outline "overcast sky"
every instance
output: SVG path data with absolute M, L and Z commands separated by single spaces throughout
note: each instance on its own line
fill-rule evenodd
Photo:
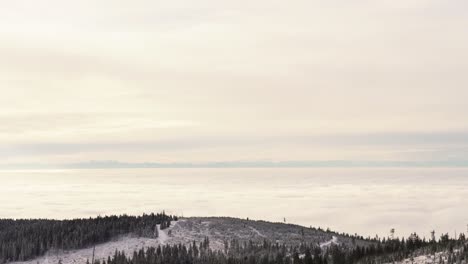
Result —
M 155 1 L 91 0 L 70 1 L 58 0 L 17 0 L 0 2 L 0 164 L 32 163 L 43 164 L 79 163 L 94 160 L 116 160 L 124 162 L 312 161 L 329 160 L 372 161 L 421 161 L 426 162 L 467 160 L 468 147 L 468 2 L 464 0 L 350 0 L 301 1 L 250 0 L 246 1 L 192 0 Z

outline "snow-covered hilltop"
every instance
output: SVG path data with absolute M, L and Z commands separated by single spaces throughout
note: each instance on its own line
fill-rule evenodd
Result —
M 94 247 L 84 249 L 63 251 L 51 250 L 45 255 L 34 259 L 22 262 L 11 262 L 15 264 L 56 264 L 60 262 L 64 264 L 85 263 L 88 259 L 91 263 L 94 251 L 94 260 L 101 260 L 106 259 L 117 251 L 123 251 L 129 255 L 142 248 L 156 247 L 159 245 L 191 244 L 194 240 L 198 243 L 202 242 L 205 238 L 209 238 L 211 250 L 223 250 L 226 242 L 235 239 L 239 241 L 249 241 L 261 243 L 265 240 L 286 245 L 297 245 L 304 242 L 315 244 L 321 247 L 327 247 L 333 244 L 366 245 L 371 242 L 356 239 L 321 230 L 303 227 L 296 225 L 280 223 L 274 223 L 262 221 L 254 221 L 234 218 L 222 217 L 196 217 L 192 218 L 184 218 L 177 221 L 172 221 L 170 227 L 161 230 L 160 226 L 157 224 L 158 238 L 139 237 L 131 234 L 119 237 L 109 242 L 98 244 Z
M 54 246 L 43 254 L 37 254 L 26 261 L 11 262 L 6 258 L 6 263 L 23 264 L 83 264 L 87 263 L 100 264 L 123 264 L 144 261 L 140 264 L 176 263 L 190 259 L 195 262 L 183 263 L 203 263 L 209 258 L 212 263 L 228 264 L 228 257 L 246 263 L 256 263 L 268 260 L 264 263 L 276 263 L 278 257 L 283 263 L 306 264 L 321 264 L 325 263 L 344 264 L 354 263 L 423 264 L 431 263 L 450 264 L 466 264 L 468 259 L 468 242 L 463 234 L 457 239 L 449 238 L 447 234 L 442 235 L 441 239 L 428 241 L 413 234 L 407 239 L 366 240 L 361 237 L 348 235 L 290 224 L 224 217 L 202 217 L 180 218 L 160 214 L 158 215 L 148 215 L 138 218 L 123 216 L 119 218 L 102 218 L 86 222 L 91 226 L 100 221 L 111 223 L 136 223 L 132 232 L 120 232 L 125 225 L 111 225 L 104 233 L 112 231 L 118 234 L 86 248 L 67 250 L 56 250 Z M 89 234 L 85 232 L 79 233 L 75 228 L 69 233 L 61 231 L 54 239 L 65 237 L 69 241 L 83 236 L 74 234 Z M 9 223 L 9 236 L 17 232 L 14 223 Z M 96 237 L 104 232 L 94 232 L 95 228 L 91 228 L 92 235 Z M 58 222 L 58 226 L 73 224 Z M 0 244 L 3 251 L 8 243 Z M 21 242 L 24 236 L 18 236 Z M 173 255 L 171 251 L 180 251 Z M 18 226 L 25 226 L 23 222 Z

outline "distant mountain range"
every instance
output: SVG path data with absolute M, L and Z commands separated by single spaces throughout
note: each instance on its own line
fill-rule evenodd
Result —
M 468 160 L 429 161 L 360 161 L 338 160 L 308 161 L 237 161 L 215 162 L 202 162 L 198 163 L 186 162 L 125 162 L 110 160 L 101 160 L 99 161 L 91 161 L 74 163 L 56 164 L 0 164 L 0 169 L 94 169 L 107 168 L 111 169 L 128 168 L 302 168 L 326 168 L 367 167 L 371 168 L 376 167 L 398 167 L 407 168 L 416 167 L 428 168 L 447 167 L 468 167 Z

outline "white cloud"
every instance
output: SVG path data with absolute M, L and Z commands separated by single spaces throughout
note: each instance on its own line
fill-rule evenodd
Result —
M 30 1 L 20 0 L 0 3 L 0 105 L 1 115 L 0 143 L 9 145 L 34 144 L 88 144 L 94 142 L 152 142 L 156 140 L 186 141 L 194 137 L 249 138 L 253 141 L 265 137 L 295 138 L 300 135 L 387 133 L 455 133 L 468 130 L 466 115 L 468 55 L 468 20 L 462 11 L 468 8 L 464 1 L 413 0 L 409 1 L 233 1 L 91 1 Z M 214 146 L 206 141 L 206 149 L 165 155 L 158 152 L 130 155 L 111 153 L 113 159 L 151 159 L 162 155 L 171 160 L 181 156 L 186 160 L 208 159 L 284 159 L 293 155 L 296 159 L 358 157 L 361 152 L 356 150 L 322 149 L 315 154 L 294 144 L 287 145 L 271 140 L 268 148 L 251 146 Z M 81 156 L 52 156 L 52 160 L 75 159 L 107 159 L 108 150 Z M 394 153 L 389 147 L 374 146 L 370 153 Z

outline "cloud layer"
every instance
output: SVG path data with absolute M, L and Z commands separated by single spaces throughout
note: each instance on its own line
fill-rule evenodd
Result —
M 29 163 L 69 164 L 98 160 L 117 160 L 134 163 L 151 162 L 192 162 L 326 160 L 370 161 L 457 161 L 466 157 L 468 146 L 467 132 L 468 64 L 468 19 L 465 15 L 468 7 L 465 1 L 414 0 L 406 1 L 293 1 L 186 1 L 69 1 L 50 0 L 45 2 L 18 0 L 0 4 L 0 136 L 0 155 L 2 164 Z

